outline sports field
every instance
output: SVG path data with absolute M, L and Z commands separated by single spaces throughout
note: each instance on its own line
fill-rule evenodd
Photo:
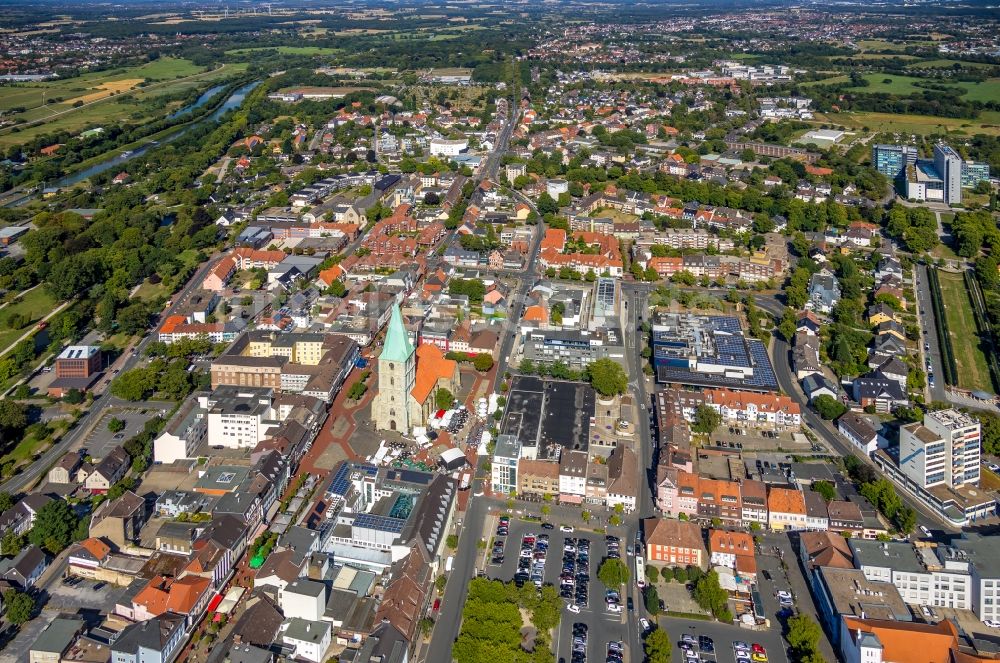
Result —
M 959 387 L 972 390 L 980 389 L 992 393 L 993 387 L 986 358 L 981 347 L 970 298 L 965 287 L 963 276 L 938 270 L 938 274 L 942 296 L 942 303 L 946 312 L 947 326 L 955 357 Z

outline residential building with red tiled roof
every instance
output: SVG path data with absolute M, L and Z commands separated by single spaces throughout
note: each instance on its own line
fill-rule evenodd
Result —
M 135 596 L 132 601 L 132 619 L 139 622 L 148 620 L 167 612 L 174 612 L 187 617 L 189 626 L 204 611 L 212 594 L 209 590 L 211 583 L 207 578 L 193 575 L 187 575 L 176 579 L 160 575 L 153 577 Z
M 771 486 L 768 489 L 768 504 L 769 520 L 768 524 L 771 529 L 778 531 L 804 529 L 807 521 L 805 499 L 802 492 L 796 489 Z
M 709 542 L 710 564 L 714 566 L 723 566 L 734 570 L 736 575 L 746 584 L 752 583 L 756 576 L 757 568 L 754 554 L 755 546 L 752 536 L 747 532 L 712 529 L 709 533 Z
M 647 518 L 642 521 L 643 530 L 645 537 L 647 562 L 669 566 L 688 566 L 692 565 L 704 568 L 707 561 L 701 527 L 692 522 L 660 518 Z
M 553 249 L 557 251 L 562 251 L 566 243 L 567 234 L 565 230 L 556 228 L 547 228 L 545 234 L 540 243 L 540 250 Z
M 219 292 L 224 290 L 230 279 L 237 270 L 237 260 L 231 256 L 225 256 L 213 267 L 205 277 L 202 284 L 203 289 L 213 292 Z
M 948 618 L 933 624 L 885 619 L 868 619 L 845 616 L 839 619 L 840 647 L 841 659 L 847 661 L 862 661 L 869 663 L 966 663 L 996 660 L 994 656 L 980 656 L 967 649 L 961 652 L 958 627 Z
M 324 287 L 329 287 L 333 282 L 342 278 L 345 273 L 342 267 L 338 265 L 334 265 L 329 268 L 321 271 L 318 276 L 317 282 Z

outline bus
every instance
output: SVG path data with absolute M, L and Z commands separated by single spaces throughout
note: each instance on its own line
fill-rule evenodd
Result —
M 640 555 L 635 555 L 635 564 L 636 584 L 641 590 L 645 585 L 645 566 L 643 557 Z

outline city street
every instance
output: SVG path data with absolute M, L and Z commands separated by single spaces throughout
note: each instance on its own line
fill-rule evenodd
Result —
M 791 371 L 789 345 L 779 337 L 775 336 L 772 341 L 771 353 L 774 370 L 780 389 L 801 404 L 803 424 L 814 433 L 822 438 L 829 447 L 841 456 L 854 455 L 869 464 L 874 465 L 868 457 L 856 452 L 856 448 L 840 435 L 831 422 L 822 419 L 814 410 L 809 407 L 808 402 L 799 385 Z M 944 529 L 948 531 L 957 531 L 954 525 L 938 516 L 904 490 L 897 490 L 903 502 L 912 508 L 917 512 L 917 523 L 930 528 Z
M 42 453 L 38 460 L 24 468 L 22 472 L 0 485 L 0 490 L 13 494 L 21 492 L 31 486 L 62 456 L 81 441 L 80 436 L 99 421 L 105 408 L 129 405 L 124 401 L 114 398 L 108 389 L 94 399 L 86 413 L 58 442 Z M 161 320 L 171 315 L 185 302 L 194 290 L 200 288 L 205 275 L 220 256 L 215 254 L 201 266 L 188 281 L 182 290 L 173 297 L 170 304 L 161 315 Z M 150 342 L 156 339 L 155 328 L 142 338 L 134 348 L 134 353 L 123 353 L 119 373 L 132 369 L 142 358 L 143 352 Z

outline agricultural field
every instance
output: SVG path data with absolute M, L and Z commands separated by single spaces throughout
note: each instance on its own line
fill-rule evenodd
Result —
M 872 131 L 881 132 L 898 132 L 924 135 L 953 133 L 968 135 L 982 134 L 993 135 L 1000 135 L 1000 111 L 983 111 L 977 119 L 949 118 L 921 115 L 898 115 L 886 113 L 863 112 L 819 113 L 815 114 L 814 124 L 831 124 L 849 129 L 859 129 L 865 127 Z
M 944 308 L 946 312 L 947 327 L 955 357 L 959 387 L 971 390 L 982 390 L 992 393 L 993 387 L 988 365 L 980 342 L 970 297 L 966 289 L 962 274 L 954 274 L 938 270 L 938 274 Z

